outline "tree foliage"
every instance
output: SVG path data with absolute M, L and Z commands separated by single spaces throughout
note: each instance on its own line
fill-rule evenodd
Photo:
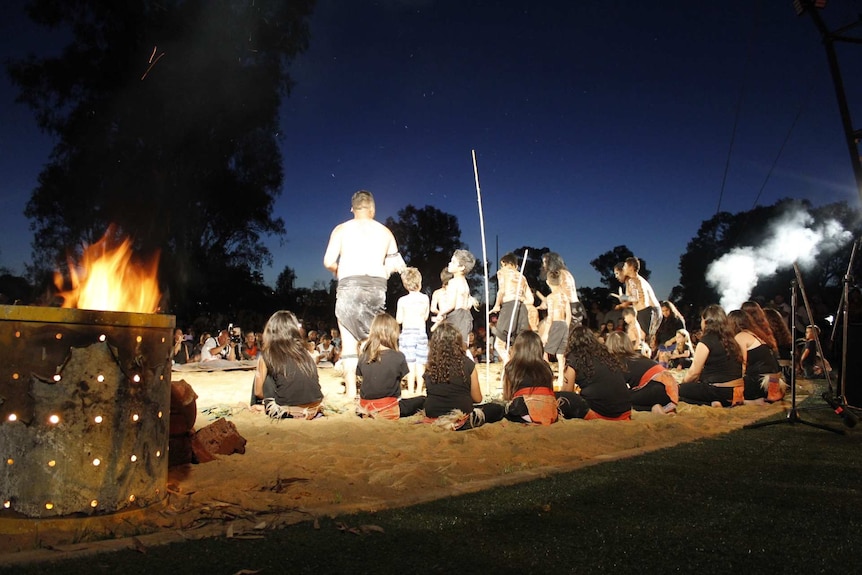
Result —
M 34 264 L 55 268 L 73 247 L 98 240 L 112 222 L 134 239 L 136 249 L 144 253 L 161 250 L 161 276 L 176 304 L 191 304 L 190 293 L 203 305 L 218 305 L 216 298 L 231 286 L 215 286 L 225 268 L 247 275 L 271 260 L 261 237 L 285 232 L 283 221 L 271 214 L 282 182 L 277 132 L 279 103 L 292 86 L 287 64 L 308 46 L 307 22 L 315 0 L 235 2 L 230 0 L 131 0 L 127 2 L 31 0 L 27 12 L 36 23 L 71 31 L 72 41 L 58 57 L 32 57 L 8 65 L 10 76 L 19 89 L 18 100 L 32 107 L 40 127 L 57 138 L 50 160 L 43 169 L 25 211 L 34 232 Z

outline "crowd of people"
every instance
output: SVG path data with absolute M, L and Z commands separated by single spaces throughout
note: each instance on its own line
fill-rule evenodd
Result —
M 640 260 L 631 256 L 613 269 L 621 285 L 614 308 L 605 312 L 594 302 L 588 312 L 578 298 L 575 280 L 558 253 L 543 253 L 540 279 L 548 285 L 548 295 L 531 289 L 512 252 L 501 257 L 490 326 L 473 328 L 473 310 L 478 307 L 466 280 L 477 259 L 467 250 L 457 249 L 440 275 L 441 286 L 428 298 L 418 269 L 406 266 L 390 230 L 376 221 L 373 195 L 363 190 L 352 197 L 353 218 L 333 229 L 323 262 L 338 278 L 335 313 L 339 327 L 317 338 L 317 331 L 305 331 L 292 311 L 275 312 L 260 334 L 244 334 L 246 346 L 233 345 L 240 335 L 224 329 L 216 336 L 202 335 L 199 359 L 247 357 L 257 361 L 253 398 L 269 416 L 311 419 L 321 416 L 323 399 L 316 367 L 339 363 L 344 375 L 345 394 L 356 399 L 357 415 L 394 419 L 424 413 L 424 420 L 456 430 L 465 430 L 502 420 L 549 425 L 561 418 L 628 420 L 634 410 L 674 415 L 680 402 L 728 408 L 749 401 L 762 403 L 782 400 L 787 388 L 787 366 L 794 343 L 780 301 L 766 309 L 753 300 L 728 313 L 716 304 L 702 310 L 696 330 L 687 329 L 685 318 L 671 301 L 659 301 L 649 283 L 640 273 Z M 489 399 L 481 392 L 476 364 L 485 360 L 502 362 L 501 399 Z M 384 310 L 387 278 L 397 272 L 407 293 L 398 300 L 394 316 Z M 806 376 L 813 376 L 827 367 L 814 345 L 805 345 L 800 362 Z M 190 361 L 199 352 L 185 348 L 179 329 L 173 357 Z M 813 325 L 805 334 L 813 342 L 819 334 Z

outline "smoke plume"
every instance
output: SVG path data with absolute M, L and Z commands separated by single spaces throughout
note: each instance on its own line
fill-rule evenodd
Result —
M 721 306 L 727 311 L 738 309 L 743 302 L 748 300 L 752 291 L 760 279 L 768 278 L 781 269 L 788 268 L 796 261 L 802 270 L 815 263 L 818 256 L 835 251 L 852 239 L 852 234 L 834 220 L 829 220 L 818 226 L 813 226 L 813 217 L 805 211 L 796 210 L 785 214 L 772 223 L 766 239 L 761 245 L 735 248 L 708 266 L 706 278 L 708 283 L 719 292 Z

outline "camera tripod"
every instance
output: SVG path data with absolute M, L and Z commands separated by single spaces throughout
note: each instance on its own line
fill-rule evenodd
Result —
M 814 422 L 806 421 L 800 417 L 797 402 L 797 388 L 796 363 L 797 347 L 795 343 L 791 348 L 791 360 L 792 366 L 790 379 L 791 399 L 791 408 L 784 419 L 752 423 L 743 427 L 747 429 L 755 429 L 780 424 L 800 424 L 844 435 L 846 430 L 834 428 Z M 795 261 L 793 266 L 797 278 L 791 281 L 791 335 L 796 333 L 797 288 L 801 291 L 805 307 L 809 318 L 813 318 L 797 263 Z M 829 391 L 832 389 L 830 376 L 824 365 L 824 375 L 827 379 Z M 824 357 L 818 337 L 816 345 L 821 361 Z

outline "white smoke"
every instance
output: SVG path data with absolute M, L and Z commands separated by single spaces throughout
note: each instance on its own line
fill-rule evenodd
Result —
M 830 220 L 816 227 L 812 227 L 813 217 L 805 211 L 796 211 L 785 214 L 773 223 L 767 239 L 759 247 L 742 247 L 734 249 L 708 266 L 706 277 L 708 283 L 719 292 L 721 306 L 727 311 L 738 309 L 743 302 L 748 300 L 752 291 L 759 280 L 772 276 L 780 269 L 788 268 L 796 261 L 802 270 L 815 263 L 818 255 L 831 253 L 852 240 L 852 234 L 834 220 Z

